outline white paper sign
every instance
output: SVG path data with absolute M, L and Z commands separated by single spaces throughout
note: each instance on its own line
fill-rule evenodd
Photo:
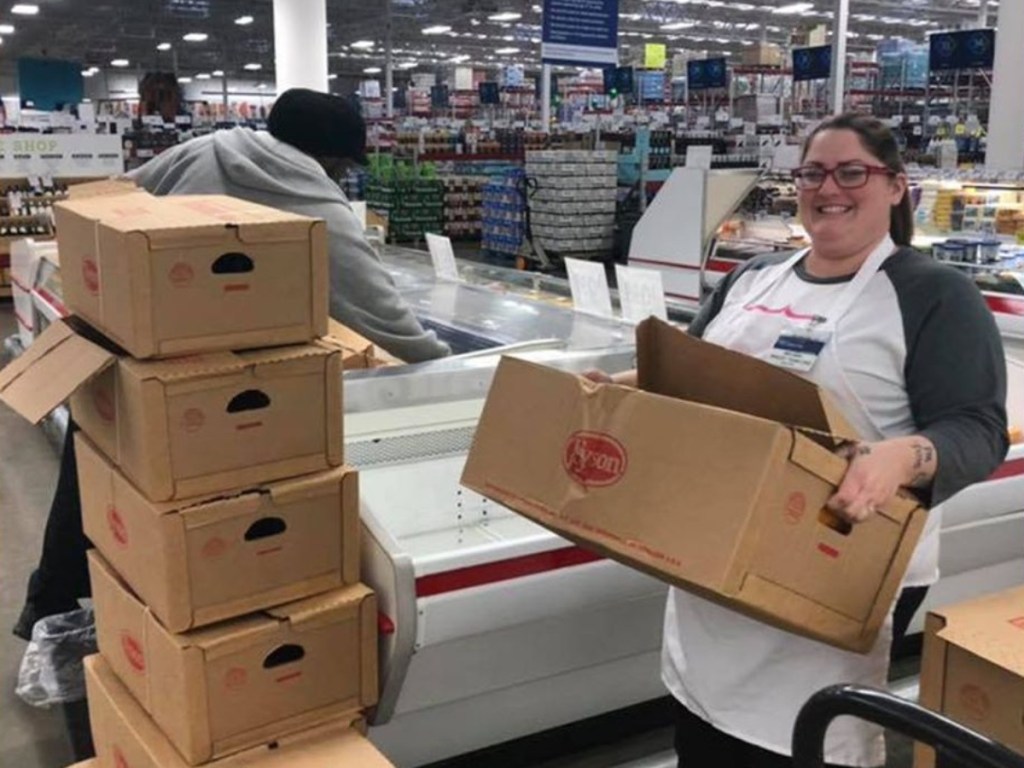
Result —
M 457 267 L 451 240 L 447 237 L 426 232 L 426 239 L 433 264 L 436 278 L 444 281 L 459 282 L 460 278 Z
M 785 170 L 791 170 L 799 166 L 801 155 L 801 147 L 797 145 L 792 145 L 787 144 L 774 148 L 772 169 Z
M 350 201 L 350 205 L 351 209 L 356 216 L 360 223 L 361 227 L 365 230 L 367 222 L 367 205 L 365 201 Z
M 599 263 L 569 258 L 564 260 L 567 271 L 575 311 L 607 317 L 613 317 L 610 293 L 603 265 Z
M 623 319 L 637 324 L 651 315 L 667 321 L 667 311 L 664 296 L 662 277 L 660 271 L 616 265 L 616 271 L 619 295 Z
M 712 162 L 712 148 L 710 145 L 696 146 L 692 145 L 687 147 L 686 158 L 686 167 L 691 168 L 695 168 L 710 169 Z

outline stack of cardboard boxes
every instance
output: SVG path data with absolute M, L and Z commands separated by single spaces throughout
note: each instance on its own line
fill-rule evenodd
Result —
M 100 653 L 86 660 L 87 689 L 98 762 L 102 768 L 215 765 L 328 765 L 350 757 L 360 766 L 388 765 L 359 733 L 363 710 L 377 701 L 377 611 L 374 593 L 359 583 L 358 474 L 342 464 L 342 361 L 352 346 L 324 337 L 328 330 L 325 223 L 224 197 L 153 197 L 141 191 L 108 185 L 76 196 L 57 210 L 65 301 L 77 319 L 54 325 L 19 359 L 0 374 L 0 397 L 33 421 L 70 396 L 85 533 L 96 547 L 88 555 Z

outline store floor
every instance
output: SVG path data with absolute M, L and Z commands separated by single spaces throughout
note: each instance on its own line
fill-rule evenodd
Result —
M 0 766 L 15 768 L 62 768 L 72 763 L 72 753 L 67 739 L 64 716 L 60 709 L 38 710 L 27 705 L 14 695 L 18 669 L 26 644 L 9 632 L 21 608 L 27 579 L 37 561 L 46 518 L 57 474 L 57 453 L 40 431 L 0 404 Z M 546 762 L 531 768 L 625 768 L 633 766 L 669 765 L 663 760 L 652 762 L 646 758 L 652 755 L 666 756 L 671 748 L 670 729 L 660 729 L 621 742 Z M 889 768 L 910 768 L 909 750 L 905 742 L 890 743 Z M 0 340 L 15 332 L 11 304 L 0 302 Z

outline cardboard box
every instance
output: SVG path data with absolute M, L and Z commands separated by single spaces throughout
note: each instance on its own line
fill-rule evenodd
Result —
M 75 444 L 84 533 L 168 630 L 179 632 L 359 582 L 360 535 L 358 473 L 350 468 L 339 468 L 247 489 L 175 502 L 155 503 L 148 500 L 79 432 Z
M 994 739 L 1011 749 L 1024 754 L 1024 585 L 966 602 L 931 611 L 926 618 L 925 637 L 920 680 L 920 704 Z M 930 768 L 936 764 L 933 749 L 918 744 L 915 748 L 915 767 Z
M 224 196 L 153 196 L 139 190 L 122 194 L 79 195 L 54 207 L 61 257 L 65 304 L 76 313 L 139 359 L 209 351 L 246 349 L 307 342 L 326 333 L 329 289 L 325 222 Z
M 113 670 L 189 763 L 201 764 L 375 704 L 378 696 L 377 643 L 377 603 L 372 590 L 360 584 L 183 634 L 171 634 L 131 592 L 96 551 L 90 549 L 89 562 L 99 650 Z
M 101 656 L 93 654 L 84 661 L 93 738 L 98 758 L 90 763 L 96 768 L 186 768 L 190 766 L 135 700 Z M 392 764 L 365 738 L 365 725 L 359 713 L 349 713 L 323 725 L 252 748 L 209 764 L 210 768 L 376 768 L 392 768 Z
M 341 352 L 322 343 L 237 353 L 226 352 L 146 362 L 121 356 L 74 330 L 67 321 L 52 324 L 22 356 L 0 372 L 0 399 L 34 423 L 70 396 L 72 416 L 87 436 L 149 498 L 155 501 L 187 498 L 313 472 L 343 464 Z
M 368 339 L 331 318 L 328 324 L 328 340 L 335 342 L 341 348 L 343 355 L 343 368 L 347 370 L 372 368 L 376 367 L 375 345 Z
M 783 63 L 783 55 L 780 46 L 772 43 L 758 42 L 743 50 L 742 59 L 743 64 L 754 66 L 764 66 L 781 67 Z
M 924 522 L 925 512 L 911 499 L 898 498 L 866 523 L 850 528 L 823 509 L 845 472 L 846 462 L 832 452 L 852 431 L 813 383 L 769 364 L 690 337 L 659 320 L 647 320 L 637 329 L 640 391 L 612 385 L 597 385 L 576 376 L 515 359 L 502 359 L 493 382 L 462 477 L 462 483 L 566 537 L 670 583 L 784 629 L 848 650 L 868 652 L 890 609 Z

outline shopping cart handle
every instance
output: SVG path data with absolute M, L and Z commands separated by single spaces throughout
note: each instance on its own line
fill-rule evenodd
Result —
M 932 747 L 942 756 L 965 768 L 1024 768 L 1024 756 L 1012 751 L 991 739 L 944 716 L 882 690 L 857 685 L 838 685 L 826 688 L 813 695 L 803 706 L 797 717 L 793 733 L 792 750 L 794 768 L 823 768 L 825 735 L 830 724 L 838 716 L 849 715 L 886 727 Z

